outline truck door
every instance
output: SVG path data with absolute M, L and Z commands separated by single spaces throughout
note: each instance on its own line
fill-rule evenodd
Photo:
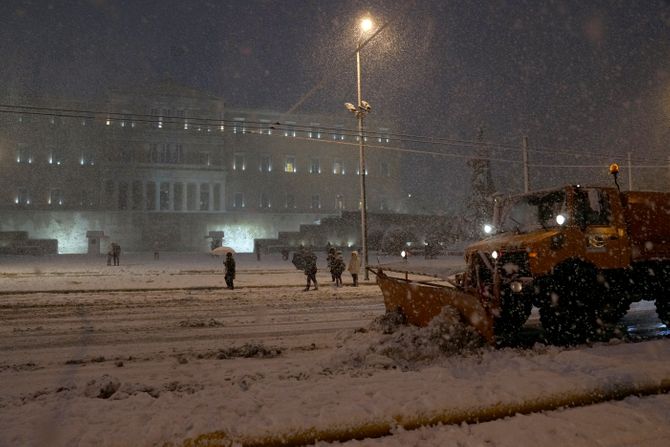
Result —
M 576 188 L 576 219 L 583 233 L 583 252 L 586 259 L 601 269 L 621 268 L 624 261 L 623 251 L 626 245 L 622 232 L 617 226 L 613 213 L 611 200 L 616 198 L 610 196 L 606 190 L 594 188 Z

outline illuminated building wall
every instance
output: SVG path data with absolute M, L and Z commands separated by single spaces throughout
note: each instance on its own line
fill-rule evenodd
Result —
M 29 231 L 32 238 L 58 238 L 60 253 L 79 253 L 87 251 L 86 231 L 102 231 L 131 251 L 150 250 L 155 240 L 161 240 L 166 250 L 195 251 L 208 250 L 206 236 L 210 230 L 225 230 L 227 243 L 242 252 L 253 250 L 253 238 L 276 238 L 279 231 L 296 231 L 301 224 L 312 223 L 322 217 L 359 209 L 360 190 L 358 172 L 359 151 L 354 118 L 346 114 L 335 122 L 312 115 L 283 119 L 279 114 L 264 111 L 224 110 L 223 100 L 169 82 L 125 91 L 114 91 L 96 101 L 29 97 L 7 101 L 22 106 L 0 116 L 0 231 Z M 398 180 L 401 163 L 399 156 L 379 149 L 389 141 L 383 128 L 368 137 L 368 208 L 375 212 L 402 212 L 402 196 Z

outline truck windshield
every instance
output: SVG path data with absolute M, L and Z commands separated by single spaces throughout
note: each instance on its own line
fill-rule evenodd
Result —
M 555 217 L 561 214 L 566 215 L 566 195 L 564 190 L 547 193 L 512 197 L 503 207 L 500 221 L 497 226 L 500 232 L 508 232 L 525 233 L 548 228 L 559 226 Z

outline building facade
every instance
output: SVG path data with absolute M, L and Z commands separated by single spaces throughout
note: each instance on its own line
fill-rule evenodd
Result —
M 203 251 L 209 248 L 206 236 L 213 231 L 225 231 L 224 243 L 242 251 L 252 251 L 254 238 L 275 238 L 280 231 L 293 231 L 301 225 L 340 213 L 360 209 L 359 142 L 354 119 L 344 111 L 341 121 L 313 115 L 284 117 L 272 111 L 225 109 L 222 99 L 168 82 L 135 90 L 113 91 L 100 101 L 24 98 L 10 98 L 0 117 L 0 231 L 28 231 L 32 237 L 58 239 L 61 254 L 87 251 L 86 232 L 98 230 L 130 251 L 150 250 L 157 241 L 164 250 Z M 376 212 L 402 212 L 403 194 L 399 182 L 400 156 L 383 148 L 391 143 L 388 129 L 369 128 L 367 134 L 367 209 Z

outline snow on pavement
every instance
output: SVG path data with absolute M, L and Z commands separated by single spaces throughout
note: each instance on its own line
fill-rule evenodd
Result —
M 240 256 L 238 284 L 259 285 L 233 291 L 203 290 L 10 294 L 0 295 L 0 445 L 94 445 L 98 446 L 159 445 L 169 442 L 179 446 L 186 439 L 221 429 L 233 437 L 254 438 L 311 429 L 356 426 L 369 422 L 394 420 L 589 390 L 618 383 L 662 383 L 670 377 L 670 341 L 664 339 L 633 343 L 613 342 L 568 349 L 538 345 L 529 350 L 511 349 L 496 350 L 482 345 L 467 329 L 405 328 L 392 332 L 377 319 L 384 313 L 381 294 L 376 286 L 334 288 L 322 273 L 319 292 L 301 292 L 304 276 L 275 258 L 258 261 Z M 665 445 L 670 433 L 670 399 L 663 395 L 513 417 L 486 423 L 428 428 L 406 432 L 398 428 L 393 435 L 375 440 L 349 441 L 350 445 L 639 445 L 648 446 Z M 2 274 L 0 280 L 4 290 L 54 290 L 59 288 L 96 289 L 125 286 L 153 288 L 156 283 L 178 286 L 221 283 L 221 276 L 209 278 L 202 272 L 220 265 L 183 255 L 156 265 L 138 255 L 133 270 L 117 270 L 110 276 L 108 267 L 57 257 L 47 266 L 31 266 L 30 259 L 1 258 Z

